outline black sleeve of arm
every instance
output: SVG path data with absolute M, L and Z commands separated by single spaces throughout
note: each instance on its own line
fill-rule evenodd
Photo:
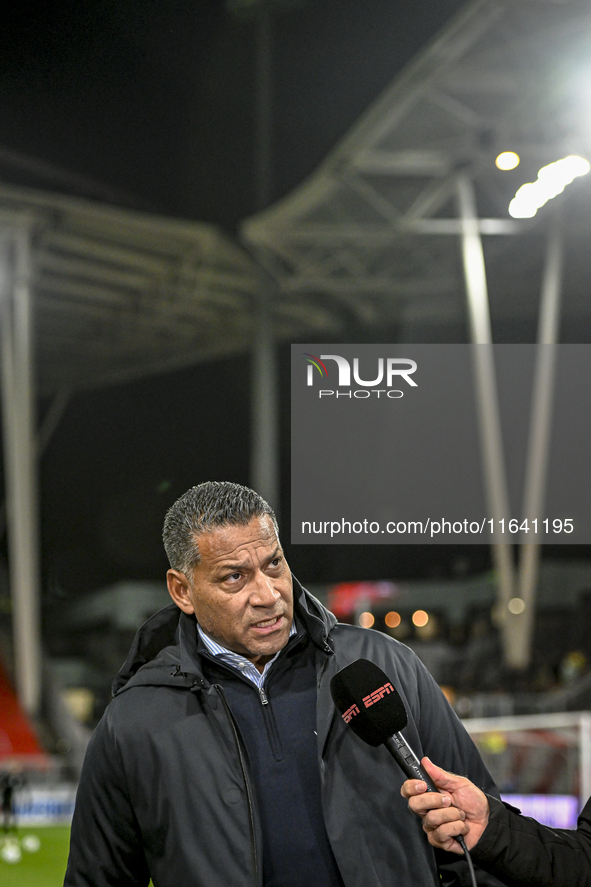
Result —
M 63 887 L 147 887 L 150 878 L 142 846 L 141 835 L 127 790 L 125 775 L 107 712 L 99 724 L 89 744 L 79 783 L 72 826 L 69 860 Z
M 489 797 L 490 811 L 489 822 L 477 845 L 472 849 L 472 857 L 477 864 L 500 879 L 509 887 L 527 887 L 531 885 L 544 887 L 591 887 L 591 805 L 589 801 L 581 814 L 578 830 L 552 829 L 507 808 L 498 800 Z

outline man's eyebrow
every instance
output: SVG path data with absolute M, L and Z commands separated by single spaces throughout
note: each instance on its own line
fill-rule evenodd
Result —
M 220 572 L 235 571 L 242 570 L 249 562 L 245 560 L 240 563 L 223 562 L 215 566 L 214 568 L 216 572 Z
M 240 563 L 223 562 L 219 564 L 214 568 L 216 572 L 238 571 L 244 569 L 244 567 L 248 565 L 248 560 L 245 560 Z M 278 553 L 283 553 L 281 544 L 278 542 L 273 552 L 267 557 L 266 557 L 264 562 L 267 563 L 274 559 Z
M 278 553 L 283 553 L 282 548 L 280 543 L 278 542 L 272 554 L 268 557 L 267 562 L 271 561 L 271 560 L 275 559 Z

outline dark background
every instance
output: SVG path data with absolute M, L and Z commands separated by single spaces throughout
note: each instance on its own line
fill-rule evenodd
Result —
M 222 0 L 72 0 L 25 2 L 3 11 L 0 34 L 0 144 L 52 162 L 72 172 L 88 175 L 123 191 L 162 212 L 220 224 L 229 232 L 254 211 L 256 17 L 232 14 Z M 464 4 L 455 0 L 302 0 L 291 8 L 275 0 L 271 60 L 273 87 L 273 168 L 271 202 L 289 191 L 310 173 L 406 62 Z
M 59 2 L 25 2 L 2 11 L 0 34 L 0 146 L 85 178 L 79 189 L 99 193 L 101 183 L 117 193 L 117 203 L 217 224 L 230 234 L 255 210 L 256 18 L 231 14 L 222 0 L 63 0 Z M 250 359 L 239 357 L 108 389 L 75 394 L 40 464 L 44 587 L 50 600 L 90 590 L 120 578 L 161 579 L 166 566 L 159 535 L 165 510 L 188 486 L 210 478 L 249 482 L 250 414 Z M 457 0 L 309 0 L 278 10 L 273 20 L 271 68 L 273 85 L 271 203 L 290 191 L 312 171 L 405 64 L 463 4 Z M 286 546 L 293 568 L 304 580 L 329 582 L 339 579 L 461 575 L 489 567 L 487 547 L 407 546 Z M 284 542 L 289 540 L 289 342 L 280 345 L 281 451 L 281 508 Z M 1 164 L 2 177 L 21 184 L 37 184 L 28 163 Z M 376 331 L 353 326 L 340 341 L 376 341 Z M 466 329 L 448 330 L 439 341 L 466 341 Z M 383 341 L 397 341 L 396 327 L 378 332 Z M 58 189 L 77 190 L 57 174 Z

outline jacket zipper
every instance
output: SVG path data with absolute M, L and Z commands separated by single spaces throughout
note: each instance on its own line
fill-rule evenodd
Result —
M 232 729 L 237 749 L 246 789 L 249 812 L 249 820 L 251 835 L 251 844 L 255 887 L 260 887 L 259 871 L 257 853 L 255 831 L 255 816 L 251 790 L 250 786 L 245 762 L 242 750 L 240 737 L 235 722 L 220 685 L 214 685 L 217 692 L 221 699 Z
M 325 658 L 321 664 L 319 669 L 317 669 L 317 692 L 319 691 L 323 675 L 328 663 L 328 658 Z M 332 654 L 332 649 L 328 648 L 330 651 Z M 328 647 L 328 645 L 325 646 Z
M 283 760 L 284 756 L 279 734 L 273 711 L 265 690 L 262 686 L 258 688 L 260 702 L 261 700 L 263 718 L 266 728 L 272 752 L 275 760 L 279 761 Z
M 263 686 L 258 687 L 249 679 L 240 674 L 239 676 L 243 683 L 258 691 L 260 701 L 263 708 L 263 717 L 272 751 L 275 758 L 278 761 L 283 759 L 283 753 L 272 709 L 269 703 L 269 699 Z M 236 671 L 230 666 L 225 663 L 217 663 L 214 658 L 208 656 L 209 659 L 224 667 L 231 673 L 236 675 Z M 231 717 L 231 712 L 224 698 L 227 710 Z M 213 685 L 221 691 L 221 685 Z

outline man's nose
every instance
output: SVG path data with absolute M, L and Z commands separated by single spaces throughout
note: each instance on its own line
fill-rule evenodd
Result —
M 273 606 L 280 597 L 280 592 L 274 588 L 272 579 L 263 573 L 259 573 L 255 579 L 255 587 L 251 596 L 251 604 L 258 606 Z

